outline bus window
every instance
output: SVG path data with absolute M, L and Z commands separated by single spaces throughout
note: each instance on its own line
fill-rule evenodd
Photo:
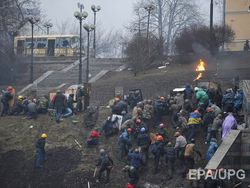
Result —
M 24 40 L 18 40 L 17 43 L 17 54 L 19 55 L 23 54 L 24 48 Z
M 71 38 L 71 47 L 74 49 L 78 49 L 80 45 L 80 39 L 76 37 L 72 37 L 74 38 Z
M 62 37 L 60 38 L 56 38 L 56 48 L 70 48 L 70 38 Z
M 32 45 L 32 39 L 30 38 L 26 38 L 25 43 L 25 47 L 28 49 L 30 49 Z M 34 45 L 33 47 L 36 48 L 36 40 L 34 37 L 33 41 Z
M 37 38 L 37 48 L 39 49 L 43 49 L 47 47 L 47 38 Z

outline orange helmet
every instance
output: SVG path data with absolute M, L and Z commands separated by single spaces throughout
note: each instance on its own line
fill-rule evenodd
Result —
M 13 89 L 13 87 L 12 86 L 8 86 L 7 90 L 9 91 Z
M 180 136 L 180 132 L 175 132 L 174 136 L 176 137 Z
M 130 128 L 128 128 L 127 131 L 130 132 L 133 130 Z
M 34 97 L 33 102 L 36 103 L 37 101 L 36 97 L 35 99 Z
M 207 111 L 208 112 L 210 112 L 214 110 L 212 108 L 208 108 Z
M 161 100 L 165 100 L 165 97 L 160 97 Z
M 224 172 L 224 169 L 222 168 L 219 169 L 220 172 Z
M 117 97 L 113 99 L 116 101 L 119 101 L 121 99 Z
M 199 114 L 199 111 L 197 110 L 195 110 L 194 113 Z
M 163 137 L 159 135 L 158 137 L 157 135 L 157 141 L 162 141 L 163 139 Z
M 214 172 L 212 170 L 208 170 L 207 173 L 208 174 L 210 175 Z

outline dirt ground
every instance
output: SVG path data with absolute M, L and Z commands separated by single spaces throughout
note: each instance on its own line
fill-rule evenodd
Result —
M 83 114 L 78 115 L 65 119 L 59 124 L 55 124 L 55 118 L 47 114 L 38 116 L 37 120 L 27 120 L 24 115 L 14 116 L 0 117 L 0 187 L 9 188 L 81 188 L 88 188 L 88 181 L 91 188 L 124 188 L 128 181 L 127 174 L 120 170 L 127 164 L 118 162 L 118 135 L 112 137 L 108 139 L 101 137 L 99 146 L 92 148 L 86 147 L 86 140 L 91 130 L 83 127 Z M 194 70 L 196 62 L 190 65 L 173 65 L 164 70 L 152 70 L 147 72 L 147 74 L 139 74 L 136 78 L 128 71 L 110 74 L 92 85 L 92 102 L 96 102 L 100 104 L 107 104 L 109 99 L 113 96 L 115 87 L 120 86 L 124 87 L 125 92 L 130 89 L 141 88 L 146 99 L 158 95 L 167 95 L 171 89 L 185 85 L 187 82 L 195 84 L 191 81 L 198 75 Z M 223 61 L 217 71 L 216 61 L 221 61 L 218 59 L 208 64 L 208 68 L 204 76 L 204 80 L 214 80 L 222 83 L 224 87 L 232 86 L 234 76 L 240 75 L 240 79 L 250 79 L 250 74 L 249 57 L 246 61 L 232 58 L 230 61 Z M 147 187 L 144 183 L 148 183 L 156 185 L 160 188 L 170 188 L 187 187 L 186 180 L 180 176 L 183 168 L 177 161 L 176 166 L 176 171 L 172 180 L 167 180 L 167 170 L 163 159 L 161 159 L 159 173 L 153 176 L 153 156 L 150 151 L 150 156 L 148 165 L 140 170 L 140 180 L 137 188 Z M 105 149 L 114 161 L 114 169 L 111 174 L 111 183 L 107 185 L 95 183 L 93 176 L 96 161 L 99 155 L 99 151 L 102 147 Z M 37 140 L 44 131 L 48 135 L 46 147 L 47 159 L 40 169 L 34 168 L 37 155 L 35 149 L 35 144 Z M 197 138 L 197 147 L 202 153 L 202 159 L 197 158 L 196 167 L 204 167 L 206 164 L 205 153 L 208 147 L 204 145 L 205 139 L 205 133 L 201 132 Z M 101 108 L 96 126 L 100 128 L 103 121 L 110 113 L 110 109 Z M 165 116 L 162 121 L 167 125 L 167 130 L 169 138 L 174 142 L 173 135 L 174 131 L 170 124 L 169 117 Z M 76 125 L 72 124 L 72 120 L 76 120 L 80 121 Z M 83 146 L 81 148 L 76 144 L 75 139 Z

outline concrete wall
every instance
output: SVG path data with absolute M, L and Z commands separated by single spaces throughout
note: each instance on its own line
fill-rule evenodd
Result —
M 245 171 L 246 175 L 246 179 L 243 181 L 247 183 L 245 184 L 250 184 L 250 129 L 247 129 L 242 131 L 236 130 L 231 130 L 227 137 L 224 140 L 219 147 L 211 160 L 210 160 L 205 168 L 208 169 L 218 169 L 222 168 L 227 169 L 236 169 L 234 170 L 242 169 Z

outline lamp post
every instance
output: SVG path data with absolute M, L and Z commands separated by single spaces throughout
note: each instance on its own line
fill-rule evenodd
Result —
M 54 26 L 52 25 L 54 24 L 47 22 L 45 24 L 44 22 L 44 27 L 47 28 L 47 35 L 49 35 L 49 29 Z
M 87 58 L 86 73 L 86 83 L 88 83 L 89 79 L 89 50 L 90 36 L 90 32 L 94 30 L 95 30 L 95 26 L 93 25 L 84 24 L 84 26 L 83 26 L 85 30 L 86 30 L 88 34 L 87 49 Z
M 34 35 L 33 37 L 34 28 L 34 24 L 35 24 L 40 21 L 40 18 L 36 16 L 34 17 L 35 16 L 30 16 L 29 15 L 28 20 L 31 24 L 32 33 L 31 46 L 31 55 L 30 70 L 30 83 L 33 83 L 33 56 L 34 44 L 33 39 Z
M 88 13 L 84 11 L 85 12 L 81 12 L 83 13 L 77 11 L 77 12 L 74 13 L 74 16 L 79 20 L 80 24 L 80 55 L 79 59 L 80 57 L 79 62 L 79 76 L 78 83 L 81 84 L 82 82 L 82 20 L 86 19 L 88 15 Z
M 147 4 L 149 5 L 145 5 L 144 8 L 148 13 L 148 17 L 147 28 L 147 40 L 149 37 L 149 27 L 150 15 L 153 9 L 154 11 L 155 7 L 155 6 L 151 4 Z
M 98 4 L 98 6 L 93 5 L 92 4 L 91 9 L 94 13 L 94 25 L 96 29 L 96 14 L 96 13 L 101 10 L 101 8 Z M 96 56 L 96 30 L 95 28 L 94 30 L 94 36 L 93 45 L 94 55 L 94 59 Z
M 210 5 L 210 49 L 212 53 L 213 51 L 213 0 L 211 0 Z

